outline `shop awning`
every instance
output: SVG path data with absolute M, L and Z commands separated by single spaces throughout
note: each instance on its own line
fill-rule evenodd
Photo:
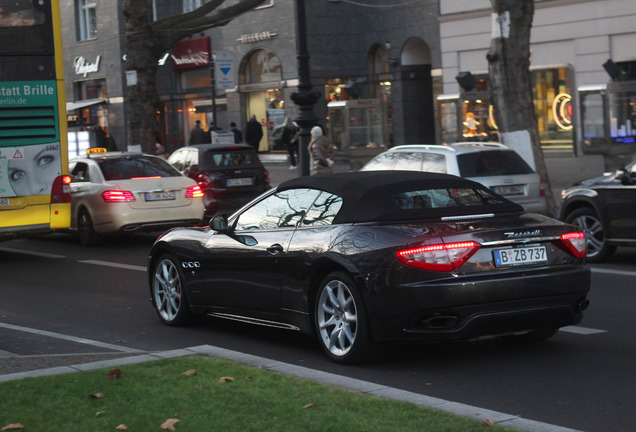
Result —
M 90 100 L 86 100 L 73 102 L 66 102 L 67 113 L 71 113 L 76 110 L 95 105 L 103 104 L 107 103 L 107 99 L 94 99 Z

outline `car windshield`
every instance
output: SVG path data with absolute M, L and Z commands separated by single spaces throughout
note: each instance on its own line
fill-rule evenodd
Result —
M 99 166 L 103 174 L 106 181 L 153 177 L 177 177 L 182 175 L 176 169 L 163 160 L 155 157 L 137 156 L 130 156 L 122 158 L 105 158 L 98 161 Z
M 228 149 L 226 150 L 208 150 L 203 152 L 200 159 L 200 165 L 199 169 L 203 171 L 217 168 L 221 168 L 243 166 L 248 166 L 257 164 L 258 158 L 255 152 L 249 149 L 242 149 L 238 150 Z
M 457 160 L 461 176 L 466 178 L 502 175 L 529 174 L 534 172 L 530 166 L 514 151 L 510 150 L 495 150 L 493 151 L 486 151 L 462 154 L 458 155 Z

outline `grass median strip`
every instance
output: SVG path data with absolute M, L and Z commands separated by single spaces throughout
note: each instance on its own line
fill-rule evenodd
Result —
M 106 369 L 26 379 L 0 383 L 0 430 L 51 431 L 78 431 L 85 432 L 118 430 L 141 431 L 174 430 L 179 431 L 315 431 L 336 430 L 359 431 L 421 431 L 434 432 L 511 431 L 506 428 L 407 403 L 388 400 L 207 356 L 194 356 L 123 366 L 118 369 Z

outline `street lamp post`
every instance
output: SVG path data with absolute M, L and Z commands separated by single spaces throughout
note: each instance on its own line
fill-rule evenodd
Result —
M 304 0 L 295 0 L 297 28 L 297 45 L 298 75 L 299 79 L 298 92 L 294 92 L 291 96 L 292 101 L 299 107 L 300 114 L 295 121 L 300 126 L 299 155 L 300 172 L 302 176 L 307 176 L 311 173 L 309 167 L 310 159 L 308 148 L 311 136 L 310 132 L 312 127 L 318 124 L 318 120 L 313 111 L 313 107 L 320 97 L 319 91 L 312 91 L 312 86 L 310 80 L 309 55 L 307 45 L 306 28 L 305 5 Z

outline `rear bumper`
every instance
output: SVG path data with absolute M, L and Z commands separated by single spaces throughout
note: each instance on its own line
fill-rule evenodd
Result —
M 367 306 L 373 338 L 378 342 L 464 340 L 508 334 L 537 329 L 554 329 L 579 323 L 582 318 L 582 312 L 587 306 L 586 298 L 590 284 L 590 270 L 586 267 L 573 267 L 566 271 L 524 274 L 517 277 L 446 280 L 430 283 L 412 284 L 397 286 L 380 295 L 367 294 Z

